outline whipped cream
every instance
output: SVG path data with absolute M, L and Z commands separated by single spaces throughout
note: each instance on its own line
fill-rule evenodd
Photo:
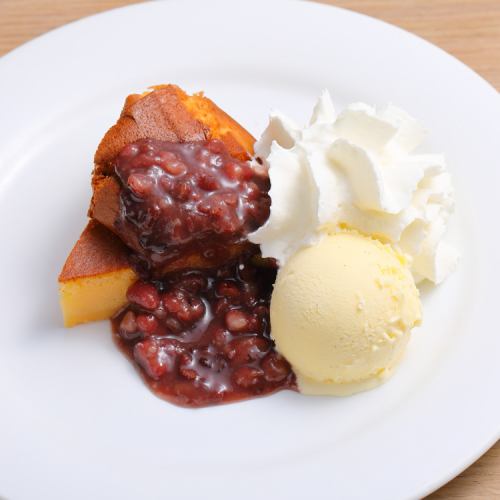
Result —
M 301 128 L 281 113 L 272 113 L 267 127 L 255 146 L 255 154 L 268 166 L 271 183 L 271 214 L 266 224 L 250 235 L 250 240 L 261 245 L 263 257 L 275 257 L 282 266 L 300 247 L 316 243 L 325 233 L 346 228 L 351 228 L 389 243 L 411 257 L 411 269 L 416 281 L 427 279 L 437 284 L 442 281 L 457 267 L 458 253 L 442 239 L 454 204 L 452 182 L 443 156 L 439 154 L 411 154 L 422 141 L 426 132 L 414 119 L 401 109 L 391 105 L 379 111 L 363 103 L 354 103 L 337 115 L 328 92 L 324 90 L 314 108 L 309 124 Z

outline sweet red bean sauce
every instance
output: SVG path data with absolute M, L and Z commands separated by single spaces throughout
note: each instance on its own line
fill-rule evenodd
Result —
M 126 243 L 135 249 L 143 267 L 152 272 L 187 252 L 196 253 L 204 257 L 215 267 L 227 261 L 228 247 L 245 241 L 248 234 L 263 224 L 268 219 L 270 206 L 268 175 L 259 174 L 248 162 L 243 162 L 231 157 L 223 143 L 219 140 L 179 143 L 143 139 L 126 146 L 115 159 L 115 172 L 122 186 L 120 196 L 120 212 L 115 224 L 124 240 L 131 235 Z
M 295 379 L 287 361 L 276 352 L 270 335 L 269 304 L 276 269 L 254 265 L 257 256 L 243 256 L 238 261 L 214 270 L 188 270 L 172 274 L 160 282 L 139 281 L 130 287 L 127 295 L 130 303 L 113 321 L 115 341 L 131 360 L 136 363 L 148 385 L 160 396 L 178 405 L 195 407 L 238 400 L 271 393 L 281 389 L 294 387 Z
M 144 139 L 126 146 L 115 160 L 115 172 L 121 184 L 119 217 L 115 224 L 132 232 L 140 246 L 134 257 L 142 278 L 129 288 L 127 295 L 129 303 L 113 320 L 114 339 L 120 348 L 137 366 L 145 381 L 158 396 L 178 405 L 196 407 L 244 399 L 295 387 L 295 377 L 287 361 L 277 353 L 270 335 L 269 304 L 277 267 L 261 258 L 257 247 L 253 247 L 229 262 L 222 249 L 246 241 L 247 235 L 268 220 L 270 206 L 268 177 L 253 169 L 250 163 L 238 161 L 230 156 L 221 141 L 173 143 Z M 213 266 L 205 269 L 184 269 L 159 276 L 156 270 L 185 252 L 193 250 L 213 259 Z

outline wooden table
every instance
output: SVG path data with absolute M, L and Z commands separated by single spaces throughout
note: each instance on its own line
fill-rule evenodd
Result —
M 474 69 L 498 89 L 500 89 L 500 0 L 320 0 L 327 3 L 355 10 L 400 26 L 429 40 L 457 57 Z M 0 0 L 0 56 L 22 43 L 49 30 L 81 17 L 119 6 L 136 3 L 132 0 Z M 500 441 L 472 466 L 455 479 L 429 497 L 431 499 L 500 499 Z

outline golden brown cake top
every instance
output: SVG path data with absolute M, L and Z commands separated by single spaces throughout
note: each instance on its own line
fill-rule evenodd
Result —
M 86 278 L 128 268 L 130 267 L 128 260 L 129 251 L 119 238 L 96 221 L 91 220 L 81 235 L 68 257 L 58 278 L 59 282 L 64 282 L 75 279 L 82 278 Z
M 155 86 L 143 94 L 131 94 L 127 98 L 120 116 L 116 124 L 110 128 L 101 141 L 94 157 L 95 166 L 93 178 L 93 185 L 101 175 L 111 175 L 110 163 L 122 149 L 126 145 L 142 138 L 148 138 L 176 142 L 182 142 L 212 139 L 219 139 L 223 141 L 231 155 L 245 161 L 253 152 L 254 138 L 231 117 L 200 92 L 190 96 L 177 86 L 169 84 Z
M 227 114 L 201 93 L 189 95 L 175 85 L 162 85 L 151 88 L 147 93 L 128 95 L 120 116 L 116 124 L 108 130 L 101 141 L 95 155 L 95 165 L 92 178 L 93 194 L 89 210 L 89 216 L 98 221 L 108 229 L 113 232 L 136 253 L 142 253 L 142 248 L 138 237 L 125 225 L 117 226 L 117 220 L 121 216 L 120 201 L 122 187 L 115 171 L 115 162 L 118 155 L 128 145 L 145 139 L 178 143 L 208 141 L 216 139 L 222 142 L 225 149 L 234 160 L 244 162 L 250 158 L 255 140 L 249 133 Z M 167 262 L 157 270 L 157 274 L 161 275 L 188 265 L 204 268 L 213 266 L 212 260 L 203 256 L 198 250 L 190 252 L 186 250 L 176 260 Z M 241 253 L 247 246 L 247 242 L 227 246 L 227 258 Z

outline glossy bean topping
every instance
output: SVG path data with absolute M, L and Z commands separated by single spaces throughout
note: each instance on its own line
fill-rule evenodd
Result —
M 246 255 L 238 261 L 214 270 L 188 270 L 171 274 L 161 281 L 149 282 L 139 281 L 130 287 L 127 294 L 130 304 L 113 320 L 115 340 L 128 357 L 136 363 L 148 385 L 160 396 L 178 405 L 194 407 L 233 401 L 270 393 L 286 388 L 295 388 L 295 378 L 287 361 L 277 353 L 270 335 L 269 314 L 270 297 L 276 273 L 275 268 L 256 266 L 256 255 Z
M 139 255 L 143 265 L 149 270 L 157 268 L 189 252 L 201 255 L 212 263 L 214 267 L 227 261 L 227 248 L 231 245 L 246 241 L 246 236 L 264 223 L 269 216 L 270 200 L 268 195 L 269 180 L 266 172 L 253 167 L 250 162 L 243 162 L 231 157 L 223 143 L 219 140 L 179 143 L 174 143 L 148 139 L 142 139 L 126 146 L 115 159 L 114 168 L 121 185 L 119 214 L 115 222 L 119 234 Z

